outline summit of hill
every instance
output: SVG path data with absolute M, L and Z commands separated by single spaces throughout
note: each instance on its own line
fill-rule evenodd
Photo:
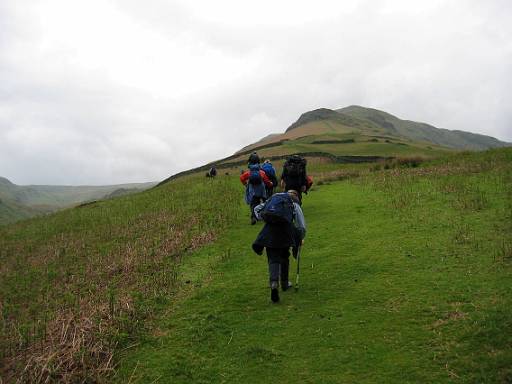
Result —
M 470 151 L 512 146 L 512 143 L 503 142 L 493 137 L 457 130 L 438 128 L 426 123 L 404 120 L 381 110 L 354 105 L 338 109 L 319 108 L 304 113 L 282 133 L 272 133 L 251 144 L 245 146 L 232 155 L 171 176 L 159 184 L 164 184 L 179 177 L 201 171 L 207 171 L 213 164 L 222 169 L 245 166 L 249 154 L 256 150 L 260 157 L 279 163 L 291 154 L 299 154 L 307 158 L 314 158 L 341 163 L 351 163 L 372 162 L 392 158 L 415 157 L 430 159 L 456 152 L 470 150 Z
M 456 149 L 484 150 L 486 149 L 510 146 L 512 143 L 507 143 L 490 136 L 468 132 L 460 130 L 452 130 L 436 127 L 432 125 L 421 122 L 401 119 L 384 111 L 353 105 L 348 107 L 335 110 L 337 113 L 367 122 L 371 122 L 388 134 L 409 139 L 415 141 L 429 142 L 434 144 Z
M 302 114 L 297 121 L 292 124 L 286 129 L 285 134 L 292 134 L 301 128 L 308 127 L 310 133 L 316 132 L 324 133 L 327 125 L 332 131 L 342 132 L 348 130 L 357 133 L 374 135 L 378 133 L 417 142 L 424 142 L 455 149 L 482 150 L 512 145 L 490 136 L 458 130 L 450 130 L 436 127 L 426 123 L 401 119 L 389 113 L 376 109 L 354 105 L 334 110 L 323 108 L 313 110 Z

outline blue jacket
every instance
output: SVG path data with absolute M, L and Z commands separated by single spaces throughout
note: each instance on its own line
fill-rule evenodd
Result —
M 271 163 L 264 163 L 261 167 L 265 172 L 269 178 L 275 178 L 276 176 L 275 170 Z

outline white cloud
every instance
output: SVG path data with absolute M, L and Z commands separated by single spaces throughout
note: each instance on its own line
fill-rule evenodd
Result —
M 267 134 L 282 131 L 303 112 L 320 107 L 339 108 L 353 103 L 383 109 L 400 117 L 425 122 L 449 129 L 460 129 L 491 135 L 512 142 L 511 116 L 508 104 L 512 87 L 509 71 L 512 61 L 511 5 L 505 1 L 381 1 L 262 1 L 251 4 L 235 1 L 173 1 L 155 0 L 143 5 L 137 0 L 93 0 L 86 2 L 58 0 L 26 1 L 4 0 L 0 6 L 0 150 L 0 174 L 20 183 L 99 184 L 162 179 L 174 173 L 225 156 Z

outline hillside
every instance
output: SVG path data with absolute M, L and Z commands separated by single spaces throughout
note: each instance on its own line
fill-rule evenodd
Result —
M 444 152 L 452 150 L 481 150 L 512 145 L 488 136 L 459 131 L 453 131 L 437 128 L 428 124 L 400 119 L 388 113 L 374 109 L 357 106 L 352 106 L 335 110 L 323 108 L 307 112 L 301 115 L 297 121 L 288 127 L 283 134 L 270 135 L 251 145 L 244 147 L 239 153 L 257 149 L 263 149 L 265 153 L 271 156 L 275 153 L 282 152 L 289 152 L 287 147 L 297 145 L 300 150 L 307 152 L 320 152 L 324 151 L 341 155 L 374 155 L 385 154 L 389 156 L 417 155 L 424 156 L 436 156 Z M 341 145 L 349 143 L 353 145 Z
M 414 141 L 429 142 L 434 144 L 456 149 L 485 150 L 485 149 L 502 147 L 511 145 L 510 143 L 506 143 L 489 136 L 456 130 L 441 129 L 427 124 L 406 120 L 402 120 L 388 113 L 374 109 L 357 106 L 350 106 L 348 107 L 336 110 L 336 112 L 355 118 L 372 122 L 384 130 L 387 134 L 409 138 Z
M 352 106 L 336 110 L 322 108 L 304 113 L 281 134 L 270 134 L 256 142 L 242 148 L 232 155 L 209 163 L 202 166 L 175 174 L 159 183 L 164 184 L 180 177 L 198 172 L 206 172 L 213 164 L 220 169 L 244 168 L 247 163 L 248 155 L 256 150 L 262 159 L 270 159 L 277 168 L 281 167 L 286 157 L 292 154 L 301 154 L 311 162 L 346 163 L 360 163 L 382 161 L 391 158 L 404 158 L 431 159 L 464 150 L 480 150 L 510 146 L 512 144 L 500 141 L 492 137 L 460 131 L 452 131 L 436 128 L 427 124 L 404 120 L 382 111 L 358 106 Z
M 85 202 L 111 197 L 123 194 L 137 192 L 154 186 L 156 183 L 152 182 L 148 183 L 136 183 L 116 185 L 100 186 L 66 186 L 34 185 L 22 186 L 14 184 L 5 178 L 0 177 L 0 224 L 4 224 L 14 222 L 18 220 L 58 210 Z
M 28 382 L 96 382 L 100 381 L 182 383 L 239 382 L 266 383 L 270 381 L 322 383 L 357 382 L 507 382 L 511 378 L 512 274 L 511 212 L 512 149 L 453 154 L 412 167 L 398 161 L 367 164 L 312 162 L 307 165 L 317 184 L 303 202 L 308 228 L 301 266 L 301 287 L 298 292 L 283 292 L 281 304 L 271 305 L 268 295 L 266 258 L 253 255 L 250 245 L 260 227 L 250 226 L 236 167 L 212 180 L 205 178 L 202 172 L 179 178 L 142 193 L 98 202 L 0 228 L 0 285 L 2 312 L 0 332 L 0 376 L 6 382 L 18 380 Z
M 44 213 L 44 211 L 37 209 L 33 209 L 29 207 L 22 205 L 16 203 L 5 198 L 0 196 L 0 225 L 17 222 L 16 221 L 31 217 Z
M 367 173 L 361 167 L 348 176 L 346 165 L 326 179 L 328 173 L 314 168 L 315 179 L 325 180 L 305 198 L 304 209 L 308 224 L 308 233 L 302 254 L 300 289 L 296 292 L 281 292 L 281 303 L 272 305 L 269 295 L 266 258 L 253 253 L 250 246 L 259 229 L 247 225 L 246 207 L 241 207 L 241 218 L 216 242 L 193 255 L 183 275 L 192 285 L 189 294 L 161 316 L 150 337 L 122 360 L 119 382 L 125 382 L 130 378 L 138 382 L 187 383 L 266 383 L 270 382 L 341 383 L 505 383 L 512 377 L 512 352 L 509 347 L 512 340 L 511 280 L 512 244 L 506 234 L 510 231 L 512 164 L 512 149 L 454 156 L 413 169 L 395 168 Z M 200 268 L 196 263 L 222 253 L 228 254 L 215 268 Z M 292 280 L 295 276 L 296 263 L 292 260 Z

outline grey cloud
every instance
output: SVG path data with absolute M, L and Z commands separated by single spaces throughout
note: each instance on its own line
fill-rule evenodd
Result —
M 20 55 L 21 47 L 35 50 L 34 31 L 15 13 L 18 23 L 1 24 L 0 39 L 0 141 L 5 150 L 0 152 L 0 174 L 18 183 L 100 184 L 156 180 L 177 172 L 223 157 L 270 133 L 281 132 L 307 110 L 322 107 L 335 108 L 356 104 L 383 109 L 402 118 L 426 122 L 449 129 L 461 129 L 495 136 L 512 142 L 511 115 L 507 102 L 511 97 L 512 28 L 509 24 L 511 6 L 505 1 L 440 3 L 427 12 L 409 13 L 410 3 L 405 1 L 403 11 L 390 11 L 385 8 L 397 2 L 361 2 L 354 12 L 290 27 L 248 25 L 239 27 L 203 21 L 183 6 L 161 1 L 139 8 L 139 2 L 115 1 L 116 6 L 136 23 L 156 29 L 168 39 L 185 36 L 196 44 L 245 61 L 250 71 L 180 98 L 117 84 L 103 71 L 76 69 L 67 61 L 66 52 L 56 52 L 56 61 L 34 63 Z M 13 14 L 8 1 L 0 13 Z M 209 63 L 204 61 L 199 68 L 207 70 Z M 16 55 L 8 54 L 12 47 Z

